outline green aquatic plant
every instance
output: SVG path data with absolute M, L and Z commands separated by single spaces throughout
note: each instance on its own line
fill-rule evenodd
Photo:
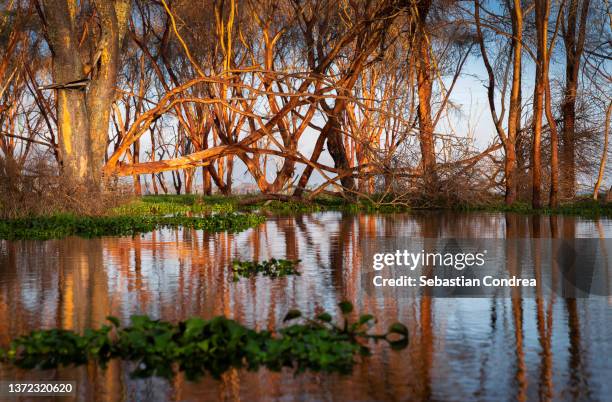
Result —
M 268 277 L 274 278 L 283 277 L 289 275 L 301 275 L 299 271 L 296 269 L 296 265 L 299 264 L 300 260 L 294 260 L 278 259 L 272 258 L 272 259 L 259 262 L 234 260 L 232 265 L 233 277 L 233 281 L 238 281 L 240 277 L 249 278 L 261 274 Z
M 132 376 L 139 378 L 154 376 L 172 378 L 177 371 L 184 372 L 188 379 L 195 380 L 207 373 L 216 378 L 231 368 L 245 368 L 254 371 L 262 367 L 275 371 L 286 367 L 294 369 L 298 373 L 304 371 L 350 373 L 356 361 L 356 357 L 370 355 L 368 341 L 385 341 L 395 350 L 404 349 L 408 344 L 408 329 L 403 325 L 395 322 L 384 334 L 369 334 L 375 318 L 370 315 L 362 315 L 355 322 L 348 319 L 354 307 L 348 302 L 342 302 L 339 306 L 344 317 L 340 324 L 333 324 L 330 313 L 322 313 L 311 319 L 302 318 L 302 313 L 295 309 L 288 312 L 283 322 L 294 322 L 275 332 L 250 329 L 230 319 L 220 316 L 207 320 L 196 317 L 175 324 L 142 316 L 132 316 L 130 326 L 122 327 L 116 317 L 108 317 L 109 323 L 96 330 L 88 329 L 81 335 L 72 331 L 59 329 L 33 331 L 12 341 L 7 349 L 0 350 L 0 361 L 25 369 L 49 369 L 64 366 L 81 365 L 93 360 L 103 367 L 112 359 L 121 359 L 136 363 Z
M 176 216 L 92 216 L 58 215 L 7 220 L 0 220 L 0 239 L 14 240 L 19 239 L 35 239 L 42 240 L 72 236 L 77 236 L 89 238 L 103 236 L 122 236 L 148 232 L 165 227 L 175 228 L 179 227 L 203 230 L 211 232 L 228 231 L 239 232 L 258 225 L 265 221 L 265 217 L 253 214 L 227 213 L 229 214 L 218 214 L 200 217 Z
M 251 207 L 274 213 L 283 214 L 310 213 L 314 212 L 331 211 L 336 211 L 352 213 L 381 213 L 404 212 L 411 210 L 407 205 L 390 202 L 382 198 L 378 200 L 369 200 L 349 201 L 339 198 L 321 196 L 307 202 L 305 201 L 293 200 L 289 201 L 271 200 L 256 204 Z
M 205 197 L 193 195 L 165 195 L 161 196 L 145 196 L 115 208 L 111 210 L 111 214 L 118 215 L 142 216 L 143 215 L 174 215 L 220 213 L 227 213 L 234 212 L 236 209 L 232 198 L 225 199 L 217 197 Z

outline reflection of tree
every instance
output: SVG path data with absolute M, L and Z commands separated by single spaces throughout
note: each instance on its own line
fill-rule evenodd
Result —
M 565 298 L 565 303 L 567 315 L 569 347 L 569 391 L 573 398 L 578 400 L 588 395 L 587 380 L 585 374 L 584 362 L 582 360 L 581 332 L 580 325 L 580 318 L 578 310 L 577 301 L 575 298 Z M 576 236 L 576 221 L 571 218 L 564 217 L 562 227 L 562 236 L 567 239 L 574 239 Z
M 355 216 L 352 214 L 342 213 L 339 222 L 339 227 L 337 233 L 332 234 L 330 240 L 330 266 L 332 270 L 332 279 L 334 288 L 339 289 L 344 289 L 347 284 L 345 280 L 345 274 L 344 270 L 345 266 L 345 256 L 349 256 L 351 253 L 351 238 L 353 234 Z
M 516 399 L 520 401 L 526 401 L 527 384 L 525 356 L 523 346 L 524 341 L 523 326 L 523 301 L 521 292 L 521 288 L 517 287 L 512 289 L 511 299 L 515 343 L 516 365 L 516 372 L 515 377 L 517 388 Z M 524 227 L 519 216 L 512 214 L 507 214 L 505 218 L 506 230 L 505 236 L 508 241 L 506 243 L 506 262 L 509 275 L 516 275 L 520 274 L 520 264 L 518 264 L 519 252 L 517 239 L 523 237 Z
M 400 394 L 423 400 L 463 397 L 469 389 L 458 388 L 455 394 L 448 394 L 447 382 L 440 374 L 459 371 L 479 356 L 449 358 L 445 327 L 448 311 L 431 297 L 377 299 L 360 286 L 363 260 L 361 242 L 366 239 L 403 236 L 432 239 L 429 247 L 437 248 L 439 239 L 451 237 L 506 237 L 510 239 L 547 236 L 550 226 L 550 236 L 576 236 L 575 220 L 552 217 L 537 221 L 522 215 L 468 215 L 440 213 L 401 215 L 353 215 L 333 212 L 292 217 L 274 217 L 261 227 L 237 234 L 207 233 L 195 230 L 164 230 L 133 238 L 71 239 L 65 241 L 0 243 L 0 340 L 4 340 L 39 326 L 63 326 L 77 329 L 100 324 L 109 313 L 125 319 L 136 312 L 145 312 L 169 320 L 177 320 L 194 315 L 209 318 L 217 314 L 225 314 L 258 329 L 276 329 L 288 309 L 296 307 L 308 314 L 331 309 L 340 299 L 347 298 L 353 302 L 358 313 L 369 312 L 378 317 L 381 329 L 393 321 L 403 321 L 410 330 L 411 342 L 407 350 L 398 354 L 374 344 L 374 356 L 359 364 L 351 377 L 333 377 L 309 374 L 295 378 L 288 372 L 280 373 L 235 371 L 228 373 L 220 383 L 207 377 L 195 385 L 178 376 L 171 384 L 127 382 L 125 365 L 113 363 L 106 371 L 92 366 L 68 372 L 86 385 L 85 397 L 114 400 L 128 387 L 132 395 L 142 395 L 148 383 L 180 400 L 219 399 L 277 399 L 290 392 L 319 399 L 331 399 L 340 388 L 344 399 L 390 399 Z M 557 340 L 553 336 L 553 313 L 566 315 L 568 320 L 569 360 L 567 372 L 571 394 L 576 400 L 589 396 L 583 340 L 587 318 L 580 315 L 579 302 L 565 299 L 565 311 L 553 310 L 555 300 L 542 297 L 541 287 L 533 304 L 517 289 L 512 290 L 512 298 L 492 300 L 490 315 L 491 341 L 486 352 L 491 360 L 482 363 L 481 385 L 478 394 L 486 398 L 492 387 L 506 386 L 506 375 L 513 376 L 515 388 L 507 390 L 518 400 L 527 400 L 529 340 L 537 335 L 542 353 L 536 359 L 532 389 L 539 387 L 540 400 L 553 398 L 553 360 Z M 244 259 L 301 258 L 303 275 L 298 278 L 282 278 L 276 281 L 260 278 L 231 282 L 229 266 L 236 256 Z M 514 242 L 508 241 L 505 249 L 508 273 L 520 275 L 520 259 L 531 257 Z M 505 350 L 513 354 L 513 366 L 508 373 L 505 368 L 491 367 Z M 536 257 L 542 244 L 534 243 L 533 252 L 537 276 L 545 275 L 544 266 Z M 506 328 L 504 305 L 509 307 L 509 337 L 497 335 Z
M 541 260 L 542 246 L 543 242 L 541 239 L 542 224 L 545 222 L 543 217 L 537 216 L 531 217 L 532 225 L 532 236 L 534 247 L 534 268 L 536 281 L 536 317 L 539 343 L 542 350 L 541 354 L 539 390 L 539 396 L 540 400 L 551 400 L 553 396 L 552 372 L 553 368 L 551 344 L 552 336 L 552 322 L 553 324 L 552 310 L 554 303 L 554 292 L 550 291 L 550 298 L 546 312 L 542 286 L 543 277 Z M 554 277 L 550 282 L 554 284 Z M 553 232 L 551 227 L 551 234 Z

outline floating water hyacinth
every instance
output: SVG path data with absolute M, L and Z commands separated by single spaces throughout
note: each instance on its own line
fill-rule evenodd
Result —
M 91 216 L 58 215 L 43 217 L 0 220 L 0 239 L 14 240 L 19 239 L 37 239 L 42 240 L 72 236 L 78 236 L 87 238 L 105 236 L 122 236 L 148 232 L 165 227 L 176 228 L 188 228 L 216 232 L 224 231 L 237 232 L 259 225 L 265 221 L 265 217 L 255 214 L 224 213 L 199 217 L 177 216 L 159 216 L 155 215 L 139 216 Z
M 291 275 L 302 275 L 296 268 L 300 261 L 301 260 L 294 260 L 278 259 L 272 258 L 272 259 L 259 262 L 234 260 L 232 265 L 233 277 L 233 281 L 238 281 L 240 277 L 249 278 L 261 274 L 268 277 L 275 278 Z
M 341 325 L 333 324 L 330 313 L 322 313 L 312 319 L 302 318 L 302 313 L 295 309 L 288 312 L 284 321 L 293 323 L 274 332 L 249 329 L 233 320 L 220 316 L 207 320 L 197 317 L 176 324 L 143 316 L 132 316 L 130 326 L 122 327 L 116 317 L 108 317 L 110 324 L 97 329 L 88 329 L 81 335 L 69 330 L 57 329 L 35 331 L 13 340 L 8 349 L 0 351 L 1 360 L 24 369 L 50 369 L 64 366 L 84 364 L 93 360 L 103 367 L 112 359 L 121 359 L 137 363 L 131 375 L 138 378 L 154 376 L 172 378 L 177 371 L 184 372 L 188 379 L 195 380 L 207 373 L 216 378 L 231 368 L 245 368 L 252 371 L 263 367 L 277 372 L 285 367 L 292 368 L 298 373 L 304 371 L 350 373 L 358 355 L 366 356 L 370 354 L 368 341 L 386 341 L 395 350 L 404 349 L 408 344 L 408 332 L 406 327 L 399 323 L 392 324 L 385 334 L 369 334 L 374 318 L 370 315 L 361 315 L 357 321 L 351 322 L 347 316 L 353 309 L 352 303 L 344 302 L 339 305 L 344 318 Z

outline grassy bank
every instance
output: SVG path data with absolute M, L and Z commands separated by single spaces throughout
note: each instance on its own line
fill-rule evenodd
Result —
M 114 209 L 113 213 L 132 215 L 184 214 L 188 213 L 235 212 L 251 212 L 255 211 L 284 214 L 318 212 L 327 211 L 362 212 L 403 212 L 411 210 L 406 205 L 389 205 L 363 200 L 352 202 L 339 198 L 322 196 L 310 201 L 289 200 L 289 201 L 259 199 L 255 196 L 222 196 L 176 195 L 158 195 L 154 196 L 145 196 Z
M 224 231 L 239 232 L 263 223 L 267 213 L 282 214 L 307 213 L 322 211 L 372 212 L 406 210 L 402 208 L 378 206 L 369 202 L 350 203 L 340 199 L 323 197 L 311 202 L 294 201 L 260 200 L 253 201 L 253 197 L 180 195 L 164 195 L 162 196 L 147 196 L 130 200 L 99 215 L 90 216 L 65 213 L 0 220 L 0 239 L 14 240 L 23 239 L 47 240 L 75 236 L 90 238 L 104 236 L 122 236 L 148 232 L 165 227 L 175 228 L 180 227 L 216 232 Z
M 163 227 L 178 228 L 176 227 L 190 228 L 212 232 L 226 231 L 239 232 L 260 224 L 265 221 L 265 217 L 253 214 L 226 213 L 199 217 L 179 215 L 174 216 L 146 215 L 77 216 L 68 214 L 6 220 L 0 220 L 0 239 L 16 240 L 21 239 L 33 239 L 42 240 L 72 236 L 77 236 L 89 238 L 103 236 L 123 236 L 149 232 Z
M 506 205 L 501 201 L 491 204 L 475 206 L 462 206 L 457 209 L 463 211 L 476 211 L 499 212 L 509 212 L 525 214 L 556 215 L 563 215 L 578 216 L 587 218 L 608 217 L 612 217 L 612 204 L 585 198 L 561 205 L 555 208 L 548 207 L 548 206 L 538 209 L 534 209 L 530 204 L 520 202 L 510 205 Z
M 339 198 L 321 197 L 311 201 L 287 200 L 268 200 L 250 196 L 161 195 L 163 196 L 146 196 L 131 200 L 98 216 L 85 216 L 73 214 L 61 214 L 27 217 L 16 219 L 0 220 L 0 239 L 37 239 L 42 240 L 72 236 L 90 237 L 135 235 L 166 227 L 174 228 L 181 227 L 205 230 L 211 232 L 228 231 L 239 232 L 263 223 L 267 214 L 284 214 L 307 213 L 326 211 L 339 211 L 353 213 L 405 212 L 411 210 L 403 205 L 379 204 L 369 201 L 350 202 Z M 582 199 L 553 209 L 548 207 L 536 210 L 526 203 L 518 203 L 508 206 L 499 201 L 484 205 L 457 206 L 454 210 L 463 211 L 511 212 L 526 214 L 555 214 L 579 216 L 589 218 L 612 217 L 612 203 L 599 202 L 589 199 Z
M 362 213 L 407 212 L 413 210 L 429 210 L 433 208 L 411 208 L 405 205 L 392 205 L 364 200 L 353 202 L 338 198 L 328 197 L 320 197 L 308 202 L 302 201 L 259 200 L 255 197 L 247 196 L 212 196 L 184 195 L 162 195 L 158 196 L 146 196 L 115 209 L 116 213 L 132 215 L 146 215 L 186 213 L 233 212 L 251 212 L 255 211 L 279 214 L 308 213 L 312 212 L 335 211 Z M 448 210 L 466 211 L 509 212 L 528 214 L 549 214 L 570 215 L 587 217 L 612 216 L 612 203 L 606 203 L 602 201 L 595 201 L 589 198 L 585 198 L 569 203 L 563 204 L 556 208 L 545 207 L 540 209 L 533 209 L 529 203 L 519 202 L 509 206 L 504 204 L 502 199 L 487 204 L 477 205 L 461 205 Z M 258 201 L 247 202 L 251 199 Z

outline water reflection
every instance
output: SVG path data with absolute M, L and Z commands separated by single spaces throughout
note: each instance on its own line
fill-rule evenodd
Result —
M 283 373 L 230 371 L 219 382 L 208 378 L 192 384 L 179 375 L 170 383 L 159 380 L 130 380 L 128 364 L 112 363 L 105 371 L 95 366 L 34 373 L 20 372 L 8 367 L 0 367 L 1 379 L 76 379 L 80 399 L 97 400 L 279 400 L 295 394 L 306 400 L 507 400 L 566 400 L 605 399 L 612 390 L 608 381 L 612 366 L 607 358 L 612 350 L 612 308 L 606 299 L 558 299 L 537 289 L 536 298 L 522 298 L 520 288 L 514 288 L 513 298 L 469 299 L 438 299 L 426 296 L 409 299 L 376 298 L 361 289 L 361 241 L 365 239 L 403 237 L 443 238 L 612 237 L 612 221 L 588 221 L 557 217 L 530 217 L 521 215 L 428 213 L 405 215 L 353 215 L 338 213 L 315 214 L 274 218 L 257 228 L 238 234 L 210 234 L 192 230 L 163 230 L 132 238 L 71 239 L 43 242 L 30 241 L 0 242 L 0 342 L 5 345 L 10 338 L 36 328 L 62 327 L 77 330 L 101 325 L 110 313 L 127 322 L 132 314 L 146 314 L 168 320 L 179 320 L 196 315 L 208 318 L 222 313 L 259 330 L 278 328 L 287 309 L 298 308 L 311 315 L 324 310 L 332 311 L 339 300 L 348 299 L 356 305 L 356 314 L 369 311 L 379 318 L 381 328 L 396 320 L 408 324 L 412 340 L 407 350 L 398 353 L 376 346 L 372 357 L 364 360 L 349 377 L 307 374 L 296 377 L 289 371 Z M 264 259 L 274 257 L 301 259 L 302 276 L 277 279 L 259 278 L 232 283 L 229 267 L 233 258 Z M 509 242 L 506 251 L 508 272 L 520 274 L 518 243 Z M 541 272 L 538 251 L 533 260 L 537 275 L 557 275 L 553 266 L 552 273 Z

